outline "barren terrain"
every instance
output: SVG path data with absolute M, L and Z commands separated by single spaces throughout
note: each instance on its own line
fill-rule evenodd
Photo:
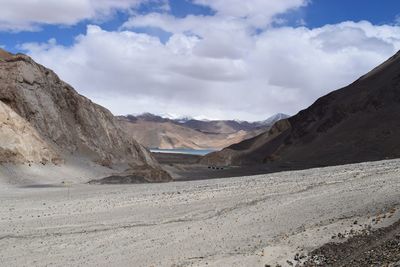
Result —
M 245 177 L 155 184 L 125 185 L 108 185 L 62 184 L 26 186 L 4 185 L 0 186 L 0 266 L 260 266 L 280 264 L 284 266 L 297 263 L 295 254 L 302 255 L 329 241 L 342 241 L 367 227 L 388 226 L 400 218 L 397 209 L 400 203 L 400 160 L 385 161 Z

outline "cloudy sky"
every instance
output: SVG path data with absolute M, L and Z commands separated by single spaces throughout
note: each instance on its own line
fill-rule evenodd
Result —
M 6 8 L 0 9 L 0 46 L 10 51 L 27 53 L 40 63 L 56 71 L 62 79 L 74 86 L 77 91 L 109 109 L 115 114 L 135 114 L 146 112 L 176 116 L 190 116 L 198 118 L 260 120 L 279 112 L 293 115 L 330 91 L 343 87 L 385 60 L 400 49 L 400 1 L 392 0 L 159 0 L 0 0 L 1 6 Z

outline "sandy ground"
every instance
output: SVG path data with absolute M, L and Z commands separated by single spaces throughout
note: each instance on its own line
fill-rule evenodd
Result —
M 400 218 L 399 212 L 392 212 L 400 203 L 400 160 L 387 161 L 254 176 L 170 183 L 114 186 L 77 184 L 61 187 L 33 187 L 0 186 L 0 266 L 262 266 L 279 263 L 284 266 L 298 253 L 305 253 L 331 240 L 333 235 L 359 230 L 367 224 L 376 227 L 389 225 Z M 382 217 L 377 224 L 376 216 Z M 381 216 L 390 212 L 390 216 Z
M 72 158 L 67 158 L 64 164 L 56 165 L 49 163 L 44 165 L 40 164 L 23 164 L 19 165 L 9 164 L 0 164 L 0 188 L 12 187 L 24 185 L 45 184 L 60 184 L 63 182 L 70 184 L 82 184 L 94 179 L 102 178 L 116 173 L 121 172 L 127 168 L 125 165 L 117 166 L 113 169 L 107 168 L 94 163 L 87 159 L 78 157 L 70 157 Z

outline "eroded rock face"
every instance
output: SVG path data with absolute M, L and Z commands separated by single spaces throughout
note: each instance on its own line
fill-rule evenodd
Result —
M 35 129 L 42 143 L 48 143 L 50 147 L 54 147 L 57 153 L 62 157 L 66 155 L 84 157 L 102 165 L 109 166 L 116 164 L 127 164 L 133 168 L 137 166 L 149 166 L 156 169 L 160 167 L 148 151 L 122 131 L 119 124 L 110 111 L 92 102 L 88 99 L 78 94 L 71 86 L 64 82 L 52 71 L 34 62 L 30 57 L 18 54 L 13 56 L 3 57 L 0 61 L 0 101 L 5 104 Z M 37 161 L 41 157 L 32 157 Z
M 41 137 L 37 131 L 24 119 L 17 114 L 10 108 L 2 102 L 0 100 L 0 162 L 5 163 L 14 162 L 18 163 L 31 162 L 38 162 L 45 163 L 50 162 L 57 163 L 61 163 L 61 158 Z

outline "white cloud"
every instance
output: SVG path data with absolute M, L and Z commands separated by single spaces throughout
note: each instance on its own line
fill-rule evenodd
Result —
M 132 16 L 128 21 L 123 24 L 122 29 L 131 29 L 147 27 L 159 28 L 167 32 L 194 35 L 203 40 L 197 44 L 193 53 L 203 57 L 240 59 L 252 48 L 253 42 L 250 35 L 255 35 L 258 31 L 267 29 L 272 21 L 276 20 L 276 16 L 289 11 L 306 5 L 310 0 L 254 0 L 250 1 L 234 0 L 193 0 L 193 3 L 210 7 L 216 12 L 216 14 L 205 16 L 199 16 L 189 15 L 183 18 L 177 18 L 169 14 L 153 13 Z
M 219 16 L 240 18 L 244 18 L 253 26 L 260 27 L 264 27 L 278 14 L 284 13 L 291 9 L 297 8 L 305 5 L 310 1 L 306 0 L 254 0 L 250 1 L 236 0 L 194 0 L 195 3 L 203 5 L 208 6 L 215 10 Z
M 226 0 L 192 0 L 198 4 L 209 6 L 216 14 L 206 16 L 192 15 L 180 18 L 164 13 L 135 14 L 121 27 L 121 31 L 110 32 L 93 25 L 88 26 L 86 34 L 78 36 L 71 47 L 59 46 L 54 39 L 44 44 L 28 43 L 21 46 L 39 62 L 53 69 L 65 80 L 70 83 L 80 92 L 112 110 L 116 114 L 144 112 L 165 113 L 215 118 L 233 118 L 254 120 L 263 119 L 274 113 L 281 112 L 293 114 L 312 103 L 316 98 L 351 82 L 389 57 L 400 48 L 400 26 L 377 26 L 367 22 L 346 22 L 314 29 L 303 27 L 271 27 L 277 15 L 308 4 L 309 0 L 254 0 L 250 1 L 230 0 L 228 5 Z M 8 11 L 0 10 L 0 21 L 7 21 L 17 25 L 33 26 L 42 23 L 72 24 L 83 19 L 105 16 L 114 10 L 134 7 L 145 1 L 155 1 L 168 4 L 166 0 L 85 0 L 64 2 L 52 0 L 41 1 L 39 6 L 34 0 L 14 1 L 10 1 Z M 148 34 L 133 32 L 137 28 L 158 28 L 173 34 L 165 44 Z M 168 5 L 160 5 L 164 10 L 168 10 Z M 47 4 L 45 11 L 39 8 Z M 22 2 L 29 3 L 23 7 Z
M 44 44 L 27 44 L 23 46 L 39 62 L 53 69 L 65 80 L 69 82 L 80 92 L 112 110 L 115 114 L 122 114 L 142 112 L 166 113 L 214 118 L 233 118 L 254 120 L 263 119 L 277 112 L 283 112 L 293 114 L 306 107 L 319 97 L 330 91 L 348 84 L 380 63 L 400 49 L 400 27 L 392 26 L 378 26 L 365 22 L 346 22 L 314 29 L 285 27 L 271 28 L 257 35 L 248 32 L 245 27 L 235 27 L 230 24 L 224 28 L 218 41 L 209 39 L 218 33 L 218 29 L 224 22 L 216 27 L 208 21 L 213 18 L 205 17 L 203 23 L 205 28 L 210 27 L 211 36 L 204 32 L 203 36 L 182 34 L 188 27 L 185 20 L 170 19 L 177 24 L 170 28 L 178 29 L 165 44 L 160 42 L 158 38 L 129 31 L 113 32 L 106 31 L 97 26 L 89 26 L 86 34 L 78 37 L 72 47 L 57 45 L 54 40 Z M 234 35 L 238 35 L 238 41 L 233 40 Z
M 116 10 L 127 10 L 136 7 L 145 2 L 154 1 L 159 2 L 165 8 L 169 7 L 164 0 L 70 0 L 66 1 L 54 0 L 0 0 L 1 7 L 0 12 L 0 30 L 10 30 L 14 31 L 29 30 L 37 30 L 43 24 L 73 25 L 81 21 L 87 19 L 102 19 L 110 15 Z
M 250 49 L 253 44 L 249 36 L 254 33 L 253 29 L 249 27 L 248 21 L 240 18 L 223 18 L 212 16 L 188 16 L 184 18 L 176 18 L 170 15 L 157 13 L 151 13 L 151 14 L 135 16 L 125 23 L 122 28 L 129 29 L 139 27 L 151 27 L 160 28 L 165 31 L 177 34 L 182 34 L 196 36 L 203 41 L 197 43 L 194 53 L 201 56 L 216 58 L 240 58 Z

